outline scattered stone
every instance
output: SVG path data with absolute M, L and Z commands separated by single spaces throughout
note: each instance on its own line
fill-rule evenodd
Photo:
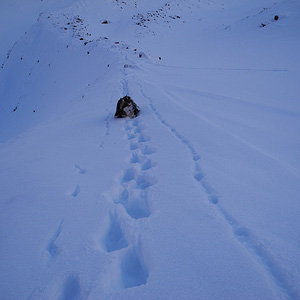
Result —
M 139 58 L 143 58 L 148 59 L 149 58 L 148 55 L 147 55 L 143 52 L 139 52 Z

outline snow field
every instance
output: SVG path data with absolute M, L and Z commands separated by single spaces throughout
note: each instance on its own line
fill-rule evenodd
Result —
M 297 17 L 299 6 L 296 1 L 262 2 L 247 4 L 217 1 L 101 1 L 87 0 L 45 4 L 28 3 L 31 13 L 23 20 L 11 11 L 8 2 L 1 3 L 17 21 L 11 31 L 11 39 L 43 7 L 43 12 L 36 23 L 10 48 L 0 70 L 0 178 L 1 188 L 0 239 L 1 299 L 263 299 L 298 299 L 300 294 L 299 279 L 299 127 L 299 63 L 297 59 L 299 24 Z M 142 109 L 137 119 L 113 119 L 117 99 L 129 94 Z M 279 14 L 279 22 L 272 21 L 275 14 Z

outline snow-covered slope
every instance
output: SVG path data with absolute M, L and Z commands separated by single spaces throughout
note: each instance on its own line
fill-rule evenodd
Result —
M 12 22 L 12 27 L 0 33 L 6 44 L 1 43 L 0 96 L 0 299 L 275 299 L 300 299 L 300 241 L 299 237 L 300 151 L 300 108 L 299 65 L 300 41 L 299 2 L 291 0 L 249 2 L 212 0 L 177 0 L 29 1 L 26 7 L 19 0 L 0 2 L 3 23 Z M 117 100 L 129 94 L 140 107 L 141 113 L 137 119 L 113 119 Z

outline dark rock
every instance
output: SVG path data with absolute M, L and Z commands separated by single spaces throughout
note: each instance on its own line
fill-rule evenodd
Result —
M 129 96 L 125 96 L 125 97 L 119 99 L 117 105 L 116 112 L 114 117 L 117 118 L 122 118 L 126 117 L 133 118 L 137 117 L 140 111 L 139 107 L 136 104 Z
M 279 18 L 279 16 L 275 15 L 274 18 L 274 19 L 276 22 Z

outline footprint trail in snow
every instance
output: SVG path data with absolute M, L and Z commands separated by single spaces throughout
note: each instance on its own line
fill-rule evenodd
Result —
M 143 90 L 142 84 L 138 81 L 135 82 L 137 84 L 143 97 L 148 100 L 149 106 L 158 120 L 178 139 L 180 143 L 186 147 L 189 151 L 194 165 L 194 171 L 193 176 L 195 181 L 200 183 L 201 187 L 207 196 L 207 200 L 212 204 L 213 204 L 221 218 L 231 227 L 233 236 L 237 241 L 243 245 L 249 254 L 253 256 L 277 286 L 281 288 L 287 296 L 293 299 L 298 296 L 293 283 L 289 281 L 288 276 L 281 265 L 278 264 L 272 254 L 267 250 L 250 229 L 246 228 L 241 224 L 223 208 L 219 200 L 220 196 L 210 184 L 201 168 L 200 163 L 201 156 L 199 154 L 195 149 L 191 142 L 186 138 L 170 123 L 163 117 L 156 107 L 153 101 Z
M 117 278 L 113 279 L 119 286 L 114 292 L 121 289 L 131 288 L 139 285 L 146 284 L 149 274 L 149 270 L 143 257 L 142 242 L 143 229 L 141 225 L 143 221 L 151 216 L 151 208 L 149 204 L 148 191 L 158 181 L 150 174 L 151 170 L 156 164 L 151 157 L 156 151 L 150 142 L 151 138 L 145 131 L 145 127 L 139 116 L 138 118 L 122 120 L 124 128 L 123 128 L 130 153 L 128 160 L 128 167 L 123 170 L 112 188 L 113 192 L 108 198 L 113 202 L 113 211 L 110 212 L 108 227 L 102 241 L 102 247 L 112 258 L 114 270 L 119 269 Z M 128 83 L 126 79 L 126 74 L 122 70 L 123 79 L 122 83 L 123 89 L 123 94 L 128 94 Z

